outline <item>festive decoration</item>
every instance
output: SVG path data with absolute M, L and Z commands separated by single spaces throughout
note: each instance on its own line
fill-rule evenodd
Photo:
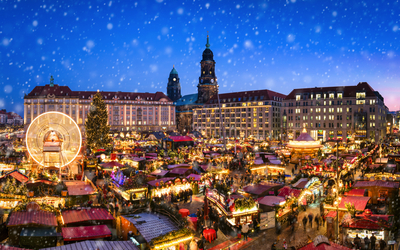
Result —
M 101 148 L 107 148 L 111 142 L 111 138 L 109 136 L 110 127 L 108 124 L 108 115 L 105 103 L 101 95 L 98 91 L 94 96 L 90 107 L 90 111 L 87 118 L 85 125 L 86 133 L 86 141 L 89 148 L 93 150 Z

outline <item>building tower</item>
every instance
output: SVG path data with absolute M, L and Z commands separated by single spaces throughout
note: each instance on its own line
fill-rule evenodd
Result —
M 174 67 L 173 65 L 173 68 L 170 73 L 168 80 L 167 92 L 167 96 L 174 102 L 181 98 L 181 90 L 180 81 L 179 83 L 180 78 L 178 77 L 178 73 Z
M 217 78 L 215 74 L 215 62 L 213 59 L 213 53 L 210 49 L 209 39 L 209 35 L 207 33 L 207 40 L 206 49 L 203 51 L 201 63 L 201 74 L 199 78 L 198 91 L 198 96 L 197 103 L 206 103 L 210 98 L 218 93 L 218 89 Z

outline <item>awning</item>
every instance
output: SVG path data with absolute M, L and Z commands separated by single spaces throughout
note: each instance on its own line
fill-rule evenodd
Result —
M 112 236 L 111 232 L 107 226 L 105 225 L 97 225 L 96 226 L 92 226 L 70 227 L 63 227 L 62 229 L 62 233 L 64 241 L 77 241 L 93 239 L 105 238 L 110 237 Z
M 346 196 L 348 197 L 343 197 L 340 204 L 339 203 L 339 208 L 344 209 L 346 209 L 345 204 L 349 203 L 355 206 L 355 209 L 358 211 L 364 211 L 367 204 L 370 199 L 370 197 L 351 196 Z
M 89 208 L 91 209 L 70 210 L 66 210 L 62 212 L 62 216 L 65 224 L 88 221 L 99 221 L 110 220 L 114 220 L 114 217 L 104 208 Z

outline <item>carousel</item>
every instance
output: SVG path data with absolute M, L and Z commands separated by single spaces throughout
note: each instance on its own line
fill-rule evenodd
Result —
M 320 141 L 316 140 L 315 140 L 307 133 L 306 128 L 304 128 L 301 134 L 294 140 L 289 142 L 286 147 L 290 150 L 292 151 L 292 160 L 296 160 L 300 161 L 301 159 L 305 159 L 306 156 L 315 155 L 322 146 Z

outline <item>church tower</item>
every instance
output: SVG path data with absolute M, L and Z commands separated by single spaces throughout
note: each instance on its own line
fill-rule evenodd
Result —
M 198 96 L 197 103 L 206 103 L 210 98 L 218 93 L 218 89 L 217 78 L 215 74 L 215 62 L 213 59 L 213 53 L 210 49 L 209 39 L 209 35 L 207 33 L 207 40 L 206 49 L 203 51 L 201 63 L 201 74 L 199 78 L 198 91 Z
M 174 67 L 173 68 L 170 73 L 168 80 L 167 92 L 167 96 L 173 101 L 175 102 L 176 101 L 180 98 L 181 98 L 181 90 L 180 81 L 179 83 L 180 78 L 178 77 L 178 73 Z

